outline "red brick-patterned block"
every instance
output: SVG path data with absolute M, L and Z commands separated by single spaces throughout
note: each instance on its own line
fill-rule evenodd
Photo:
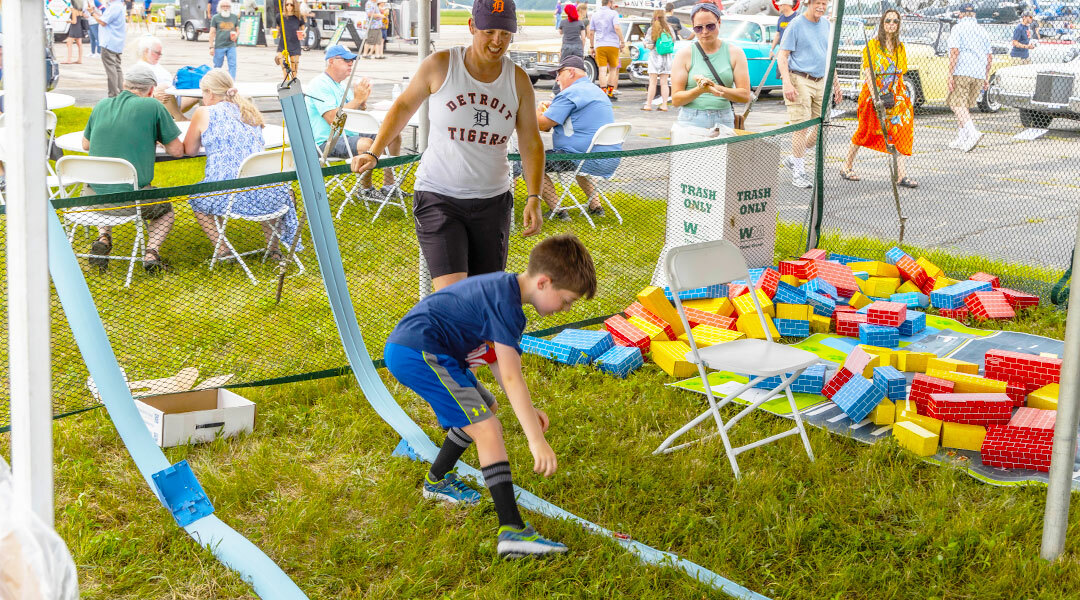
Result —
M 801 279 L 808 279 L 807 270 L 809 263 L 807 260 L 796 260 L 792 261 L 782 261 L 777 264 L 781 275 L 791 275 Z
M 845 368 L 841 368 L 836 373 L 825 385 L 822 390 L 822 395 L 830 399 L 853 377 L 853 373 Z
M 776 270 L 770 268 L 766 268 L 755 287 L 764 291 L 770 299 L 774 298 L 782 274 Z
M 1040 300 L 1039 296 L 1028 293 L 1015 290 L 1008 288 L 997 288 L 997 290 L 1005 295 L 1007 300 L 1014 309 L 1031 308 L 1038 306 Z
M 824 260 L 812 260 L 807 268 L 807 278 L 820 277 L 835 287 L 839 296 L 843 298 L 849 298 L 859 291 L 859 288 L 851 268 L 836 262 Z
M 750 289 L 747 285 L 743 284 L 729 284 L 728 291 L 728 295 L 729 299 L 734 299 L 747 293 Z
M 1053 436 L 1040 433 L 1030 429 L 1023 429 L 1007 426 L 994 426 L 988 428 L 981 447 L 981 457 L 984 464 L 996 467 L 1027 469 L 1048 472 L 1050 464 L 1053 442 Z
M 801 254 L 800 259 L 809 260 L 825 260 L 828 256 L 828 252 L 822 249 L 815 249 L 817 248 L 806 251 L 802 256 Z
M 689 323 L 693 328 L 699 324 L 704 324 L 714 326 L 723 329 L 736 330 L 736 318 L 723 316 L 698 309 L 692 308 L 684 308 Z
M 1007 381 L 1006 395 L 1008 395 L 1012 401 L 1014 407 L 1023 407 L 1026 401 L 1027 387 L 1023 382 L 1011 381 Z
M 952 309 L 946 308 L 939 309 L 940 316 L 952 319 L 962 323 L 967 322 L 970 314 L 969 308 L 964 307 Z
M 928 279 L 928 276 L 923 268 L 915 262 L 915 260 L 908 256 L 905 256 L 896 262 L 896 266 L 900 273 L 903 279 L 911 281 L 921 289 Z
M 858 310 L 851 306 L 843 304 L 837 304 L 833 312 L 832 316 L 832 320 L 834 324 L 839 314 L 847 314 L 856 313 Z M 862 315 L 865 316 L 865 313 Z
M 926 407 L 928 416 L 945 421 L 986 426 L 993 425 L 1004 425 L 1009 423 L 1012 417 L 1012 399 L 1005 394 L 987 393 L 931 393 Z
M 979 320 L 990 319 L 1011 319 L 1016 317 L 1015 312 L 1003 293 L 998 291 L 984 291 L 972 293 L 965 299 L 965 304 L 969 309 L 973 317 Z
M 839 312 L 835 314 L 835 330 L 836 334 L 849 337 L 859 338 L 859 325 L 867 322 L 867 315 L 854 312 Z
M 898 327 L 907 319 L 907 305 L 903 303 L 883 301 L 875 301 L 868 306 L 867 315 L 867 322 L 871 324 L 880 325 L 890 327 Z
M 969 277 L 969 280 L 978 281 L 982 281 L 989 282 L 996 291 L 1000 286 L 999 278 L 996 276 L 982 272 L 977 272 Z
M 624 312 L 629 316 L 636 316 L 662 329 L 670 340 L 676 340 L 677 338 L 671 325 L 650 311 L 645 308 L 638 302 L 634 302 L 626 308 Z
M 1050 383 L 1060 383 L 1061 359 L 1004 350 L 995 349 L 986 352 L 984 360 L 984 373 L 987 378 L 1003 381 L 1019 383 L 1025 385 L 1025 394 Z
M 1052 436 L 1056 422 L 1057 410 L 1046 410 L 1028 407 L 1023 407 L 1017 410 L 1008 424 L 1009 427 L 1028 429 Z
M 954 389 L 955 383 L 951 381 L 929 376 L 923 373 L 917 373 L 913 379 L 908 397 L 910 401 L 916 405 L 919 414 L 926 414 L 926 408 L 929 402 L 931 394 L 938 393 L 952 393 Z
M 870 363 L 877 357 L 868 353 L 861 346 L 855 346 L 848 354 L 840 367 L 853 373 L 863 375 Z
M 620 315 L 614 315 L 604 321 L 604 326 L 607 331 L 610 332 L 616 344 L 624 346 L 638 347 L 643 354 L 649 351 L 650 345 L 650 339 L 648 335 L 628 321 Z
M 923 284 L 919 286 L 921 292 L 928 296 L 935 290 L 936 279 L 934 278 L 927 277 Z

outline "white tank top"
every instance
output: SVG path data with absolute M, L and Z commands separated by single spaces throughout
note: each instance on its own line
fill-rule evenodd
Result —
M 429 109 L 430 129 L 428 146 L 421 159 L 415 182 L 415 190 L 434 192 L 456 198 L 488 198 L 504 193 L 510 188 L 507 142 L 515 129 L 518 104 L 514 63 L 506 56 L 502 57 L 501 73 L 495 81 L 488 83 L 478 81 L 469 74 L 464 63 L 465 47 L 450 48 L 449 66 L 444 84 L 430 97 Z

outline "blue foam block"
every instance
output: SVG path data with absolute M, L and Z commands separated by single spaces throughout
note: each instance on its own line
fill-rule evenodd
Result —
M 831 253 L 827 256 L 830 261 L 834 261 L 846 265 L 853 262 L 869 262 L 869 259 L 847 255 L 844 255 L 835 253 Z
M 862 323 L 859 327 L 859 335 L 860 343 L 870 345 L 889 348 L 895 348 L 899 346 L 899 328 L 882 326 L 866 323 Z
M 781 281 L 778 284 L 776 293 L 773 299 L 773 303 L 800 304 L 806 304 L 806 291 L 800 288 Z
M 180 527 L 184 527 L 214 512 L 214 508 L 185 460 L 152 474 L 152 479 L 157 488 L 159 498 L 174 517 Z
M 528 335 L 523 335 L 520 345 L 524 353 L 534 354 L 569 365 L 589 363 L 588 355 L 583 351 L 566 344 L 559 343 Z
M 890 296 L 889 301 L 893 302 L 906 304 L 908 308 L 927 308 L 929 305 L 929 297 L 924 294 L 917 292 L 908 292 L 904 293 L 897 293 Z
M 679 293 L 679 299 L 684 300 L 718 298 L 722 298 L 727 297 L 728 290 L 726 284 L 716 284 L 708 286 L 686 290 Z M 664 287 L 664 293 L 668 301 L 673 301 L 673 296 L 669 287 Z
M 885 391 L 866 378 L 856 375 L 851 378 L 833 397 L 833 401 L 855 422 L 860 422 L 885 398 Z
M 965 306 L 965 298 L 977 291 L 992 291 L 992 287 L 991 282 L 966 280 L 942 288 L 931 292 L 930 301 L 933 306 L 937 308 L 948 308 L 953 309 Z
M 868 272 L 862 271 L 853 271 L 853 274 L 857 279 L 864 280 L 864 281 L 869 279 L 869 275 Z
M 605 352 L 614 346 L 614 340 L 609 331 L 603 330 L 591 330 L 567 329 L 558 333 L 551 341 L 556 343 L 569 345 L 585 352 L 589 362 L 596 360 Z
M 807 302 L 814 308 L 814 313 L 822 316 L 831 317 L 835 311 L 836 303 L 832 298 L 820 293 L 809 291 L 807 294 Z
M 900 259 L 906 256 L 912 258 L 908 254 L 899 248 L 894 246 L 888 250 L 885 254 L 885 262 L 895 265 Z
M 899 327 L 900 336 L 911 336 L 926 330 L 926 318 L 925 313 L 914 311 L 908 311 L 906 319 Z
M 780 335 L 786 337 L 808 337 L 810 334 L 810 325 L 809 321 L 792 319 L 782 319 L 776 318 L 774 323 Z
M 632 372 L 643 365 L 643 360 L 641 352 L 637 347 L 614 346 L 599 357 L 594 364 L 600 370 L 619 378 L 625 378 Z
M 903 373 L 891 366 L 873 368 L 873 382 L 882 389 L 887 397 L 894 402 L 905 401 L 907 398 L 907 381 Z
M 805 291 L 809 292 L 813 291 L 826 294 L 834 298 L 838 296 L 836 287 L 831 284 L 822 278 L 818 277 L 815 277 L 810 279 L 799 288 Z
M 824 385 L 825 377 L 825 365 L 821 364 L 817 364 L 809 367 L 792 383 L 791 387 L 792 393 L 820 394 Z

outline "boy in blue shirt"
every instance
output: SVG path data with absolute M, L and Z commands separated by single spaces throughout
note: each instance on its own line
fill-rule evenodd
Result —
M 534 461 L 534 471 L 548 477 L 557 470 L 556 456 L 544 437 L 549 424 L 547 414 L 534 407 L 522 373 L 520 340 L 527 322 L 521 306 L 531 303 L 542 317 L 568 309 L 580 297 L 592 298 L 596 290 L 595 268 L 586 247 L 571 234 L 548 238 L 533 247 L 525 274 L 498 272 L 470 277 L 425 297 L 402 319 L 389 336 L 383 353 L 388 370 L 401 382 L 430 404 L 448 435 L 422 486 L 423 496 L 451 503 L 476 504 L 481 495 L 458 479 L 452 468 L 474 440 L 484 480 L 493 498 L 500 525 L 497 550 L 500 557 L 522 557 L 566 552 L 567 546 L 540 536 L 519 514 L 500 423 L 495 413 L 499 407 L 493 395 L 477 381 L 469 366 L 489 362 L 493 374 L 505 392 L 527 438 Z

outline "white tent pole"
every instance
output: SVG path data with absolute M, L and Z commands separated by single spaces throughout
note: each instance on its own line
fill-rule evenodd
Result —
M 1053 443 L 1041 551 L 1041 557 L 1046 560 L 1055 560 L 1063 553 L 1066 538 L 1074 463 L 1077 441 L 1078 418 L 1080 414 L 1078 399 L 1080 392 L 1080 282 L 1080 276 L 1074 271 L 1070 285 L 1057 415 Z M 1073 268 L 1080 268 L 1080 225 L 1078 225 L 1072 264 Z
M 44 159 L 46 155 L 45 121 L 44 14 L 42 0 L 10 0 L 3 5 L 4 42 L 5 125 L 2 143 L 5 151 L 7 219 L 6 226 L 12 458 L 15 492 L 48 526 L 53 524 L 52 410 L 50 372 L 50 294 L 47 255 L 47 198 Z
M 418 0 L 418 65 L 430 54 L 431 34 L 431 0 Z M 418 144 L 420 153 L 424 151 L 427 146 L 430 126 L 429 121 L 429 104 L 426 99 L 419 110 Z

